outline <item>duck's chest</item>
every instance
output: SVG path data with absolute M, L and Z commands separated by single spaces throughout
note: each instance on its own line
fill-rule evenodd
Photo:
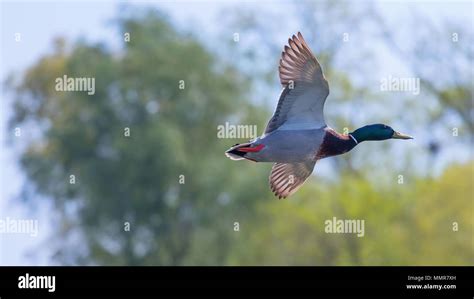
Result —
M 316 159 L 320 159 L 324 158 L 343 154 L 351 150 L 357 144 L 347 135 L 343 135 L 336 132 L 334 130 L 328 129 L 325 134 L 323 138 L 322 142 L 320 146 L 315 153 Z

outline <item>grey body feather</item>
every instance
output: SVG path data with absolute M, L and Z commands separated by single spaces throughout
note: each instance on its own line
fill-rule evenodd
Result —
M 297 162 L 316 161 L 316 154 L 323 140 L 325 133 L 324 127 L 319 129 L 299 130 L 276 130 L 259 138 L 255 141 L 259 144 L 264 144 L 265 146 L 261 151 L 253 153 L 247 153 L 246 157 L 250 158 L 258 162 L 271 162 L 288 163 Z

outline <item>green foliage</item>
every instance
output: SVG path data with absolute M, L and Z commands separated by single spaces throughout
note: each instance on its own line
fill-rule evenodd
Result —
M 259 217 L 246 225 L 247 229 L 243 230 L 235 239 L 236 250 L 229 257 L 228 264 L 262 265 L 472 265 L 474 260 L 472 203 L 474 163 L 461 166 L 454 166 L 438 179 L 419 179 L 414 182 L 376 189 L 368 181 L 352 176 L 346 176 L 339 182 L 307 185 L 293 199 L 271 202 L 259 201 Z M 365 233 L 362 238 L 352 234 L 330 234 L 325 232 L 325 221 L 334 217 L 341 219 L 360 219 L 365 221 Z M 458 223 L 458 231 L 454 230 L 454 222 Z
M 217 219 L 221 219 L 221 232 L 211 238 L 216 251 L 223 250 L 217 244 L 225 241 L 233 227 L 228 213 L 254 204 L 252 194 L 268 193 L 264 182 L 253 184 L 253 178 L 262 175 L 266 169 L 248 165 L 237 165 L 224 156 L 224 151 L 234 140 L 217 140 L 217 126 L 234 116 L 235 111 L 254 118 L 259 109 L 251 105 L 245 99 L 246 82 L 229 66 L 218 61 L 192 37 L 176 32 L 162 16 L 150 13 L 144 13 L 117 21 L 123 32 L 129 32 L 132 38 L 121 53 L 113 53 L 99 45 L 75 44 L 67 54 L 59 50 L 43 59 L 30 68 L 16 91 L 15 115 L 10 124 L 36 125 L 40 138 L 27 144 L 21 163 L 34 187 L 33 191 L 52 199 L 60 215 L 60 238 L 69 241 L 59 243 L 57 257 L 62 263 L 134 264 L 180 265 L 191 247 L 195 232 L 213 229 Z M 92 96 L 79 92 L 57 92 L 54 88 L 55 78 L 65 75 L 69 77 L 96 77 L 96 93 Z M 224 253 L 208 257 L 209 263 L 219 264 Z M 77 233 L 85 238 L 85 244 L 78 246 L 83 240 L 70 240 Z M 248 217 L 249 211 L 231 213 L 235 217 Z M 77 184 L 69 184 L 69 175 L 76 176 Z M 130 129 L 130 137 L 124 136 L 125 127 Z M 130 232 L 124 230 L 125 223 L 130 223 Z M 179 89 L 180 80 L 184 80 L 185 88 Z M 180 184 L 180 175 L 184 177 L 184 184 Z M 236 192 L 245 188 L 248 192 Z

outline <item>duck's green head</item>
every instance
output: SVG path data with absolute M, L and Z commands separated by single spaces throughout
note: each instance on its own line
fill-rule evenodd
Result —
M 377 140 L 396 139 L 413 139 L 413 137 L 398 132 L 394 130 L 389 126 L 382 124 L 375 124 L 371 125 L 368 125 L 360 128 L 349 134 L 359 143 L 363 141 Z

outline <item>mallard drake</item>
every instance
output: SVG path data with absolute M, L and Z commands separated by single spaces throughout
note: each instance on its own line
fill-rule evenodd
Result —
M 323 110 L 326 98 L 329 94 L 329 85 L 324 76 L 320 65 L 305 41 L 303 35 L 299 32 L 290 38 L 282 53 L 279 65 L 279 77 L 283 88 L 275 111 L 262 136 L 243 144 L 237 144 L 226 151 L 227 157 L 236 160 L 246 159 L 256 162 L 274 162 L 269 179 L 270 188 L 278 198 L 285 198 L 297 191 L 311 174 L 317 161 L 324 158 L 346 153 L 362 142 L 367 141 L 376 141 L 390 139 L 412 139 L 412 137 L 395 131 L 389 126 L 382 124 L 366 125 L 346 135 L 341 134 L 326 125 Z

